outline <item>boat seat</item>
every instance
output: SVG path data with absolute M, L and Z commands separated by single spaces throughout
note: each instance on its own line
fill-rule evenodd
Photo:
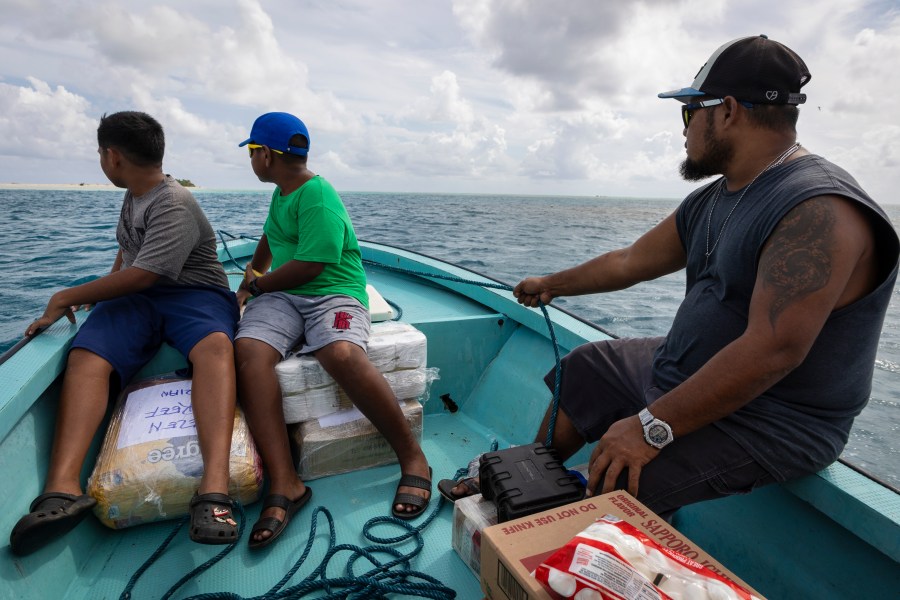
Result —
M 376 289 L 371 284 L 367 284 L 366 288 L 369 299 L 369 312 L 372 323 L 387 321 L 394 318 L 394 312 L 392 308 Z

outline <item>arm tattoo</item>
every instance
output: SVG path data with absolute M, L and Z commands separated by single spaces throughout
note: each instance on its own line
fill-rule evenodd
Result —
M 769 314 L 770 324 L 774 327 L 778 318 L 788 306 L 822 288 L 828 283 L 832 269 L 832 255 L 834 243 L 834 228 L 836 219 L 832 203 L 824 198 L 803 202 L 788 213 L 777 226 L 761 258 L 760 271 L 764 286 L 772 288 L 774 295 Z

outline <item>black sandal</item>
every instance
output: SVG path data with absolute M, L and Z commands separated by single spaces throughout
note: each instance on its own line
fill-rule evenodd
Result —
M 95 499 L 87 495 L 76 495 L 58 492 L 51 492 L 40 495 L 32 501 L 28 514 L 19 519 L 10 534 L 10 548 L 15 555 L 27 555 L 66 533 L 80 523 L 96 503 Z
M 440 481 L 438 485 L 438 489 L 442 496 L 452 503 L 459 499 L 467 497 L 481 493 L 478 476 L 474 477 L 464 477 L 458 480 L 446 479 Z M 466 493 L 460 495 L 454 494 L 452 490 L 458 485 L 462 485 L 466 488 Z
M 398 491 L 401 486 L 409 487 L 413 487 L 429 491 L 428 498 L 406 493 L 401 493 L 397 492 L 392 502 L 391 510 L 394 517 L 406 520 L 417 518 L 424 512 L 431 499 L 432 480 L 413 475 L 403 474 L 398 483 Z M 395 508 L 397 504 L 404 504 L 414 506 L 415 510 L 411 511 L 399 511 Z M 429 467 L 429 477 L 432 473 L 431 467 Z
M 197 543 L 208 544 L 227 544 L 236 541 L 238 528 L 232 514 L 233 502 L 229 496 L 221 493 L 208 493 L 200 495 L 195 494 L 190 503 L 190 539 Z
M 265 547 L 274 541 L 285 529 L 294 514 L 308 502 L 312 493 L 311 488 L 307 487 L 305 493 L 298 499 L 293 501 L 285 496 L 278 494 L 268 494 L 264 501 L 262 511 L 272 507 L 281 508 L 286 512 L 284 520 L 280 520 L 274 517 L 260 518 L 253 526 L 248 542 L 249 548 L 254 549 Z M 254 540 L 253 534 L 262 530 L 272 531 L 272 535 L 262 540 Z

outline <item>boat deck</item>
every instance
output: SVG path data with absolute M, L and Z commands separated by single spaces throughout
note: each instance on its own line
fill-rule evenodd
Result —
M 313 494 L 311 502 L 299 512 L 277 543 L 266 549 L 251 551 L 245 546 L 249 528 L 259 515 L 261 502 L 246 507 L 246 530 L 243 538 L 229 555 L 195 579 L 186 583 L 173 597 L 183 598 L 202 593 L 229 592 L 248 598 L 264 594 L 281 580 L 301 556 L 309 538 L 315 508 L 324 505 L 335 519 L 336 543 L 363 547 L 374 545 L 361 535 L 364 526 L 371 518 L 390 515 L 390 505 L 399 475 L 396 464 L 327 477 L 309 482 Z M 88 519 L 69 537 L 93 538 L 90 554 L 65 595 L 66 599 L 118 598 L 135 571 L 171 532 L 176 521 L 166 521 L 119 531 L 109 530 L 94 519 Z M 489 448 L 492 437 L 481 425 L 463 413 L 429 415 L 424 420 L 423 446 L 436 478 L 450 476 L 476 454 Z M 444 500 L 438 515 L 422 532 L 424 548 L 408 567 L 440 580 L 456 591 L 459 598 L 481 598 L 480 586 L 476 578 L 451 547 L 452 505 Z M 162 555 L 139 580 L 132 591 L 132 598 L 161 598 L 182 576 L 219 553 L 224 547 L 204 546 L 192 543 L 183 527 Z M 285 587 L 298 584 L 322 562 L 328 548 L 328 522 L 320 515 L 316 527 L 315 543 L 310 555 Z M 333 578 L 344 577 L 349 551 L 338 553 L 331 561 L 326 575 Z M 386 537 L 401 536 L 406 530 L 391 524 L 375 526 L 371 533 Z M 361 557 L 352 568 L 357 575 L 366 573 L 373 566 Z M 406 554 L 415 547 L 408 541 L 395 547 Z M 439 496 L 436 491 L 427 514 L 437 509 Z M 36 577 L 41 577 L 42 568 L 29 561 Z M 382 554 L 378 560 L 391 561 L 392 557 Z M 58 548 L 54 551 L 70 552 L 70 547 Z M 414 526 L 425 518 L 409 522 Z

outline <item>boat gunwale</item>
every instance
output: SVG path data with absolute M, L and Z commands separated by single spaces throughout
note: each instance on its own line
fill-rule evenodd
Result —
M 900 563 L 900 495 L 897 490 L 869 477 L 839 460 L 820 472 L 780 485 L 786 490 L 894 560 Z M 63 370 L 68 347 L 78 328 L 86 317 L 80 311 L 77 324 L 73 325 L 62 319 L 51 326 L 0 366 L 0 379 L 8 383 L 0 393 L 0 444 L 4 443 L 11 432 Z M 429 280 L 508 316 L 529 329 L 549 337 L 543 316 L 538 312 L 518 304 L 510 292 L 448 281 Z M 464 267 L 407 250 L 373 242 L 361 241 L 364 257 L 375 263 L 387 266 L 417 266 L 433 272 L 459 277 L 474 275 L 490 279 Z M 603 337 L 603 329 L 552 305 L 549 309 L 562 349 Z M 256 241 L 240 243 L 241 257 L 250 254 Z M 858 522 L 861 513 L 874 520 L 861 527 Z M 236 246 L 228 245 L 233 254 L 237 252 Z M 220 260 L 225 262 L 220 245 Z

